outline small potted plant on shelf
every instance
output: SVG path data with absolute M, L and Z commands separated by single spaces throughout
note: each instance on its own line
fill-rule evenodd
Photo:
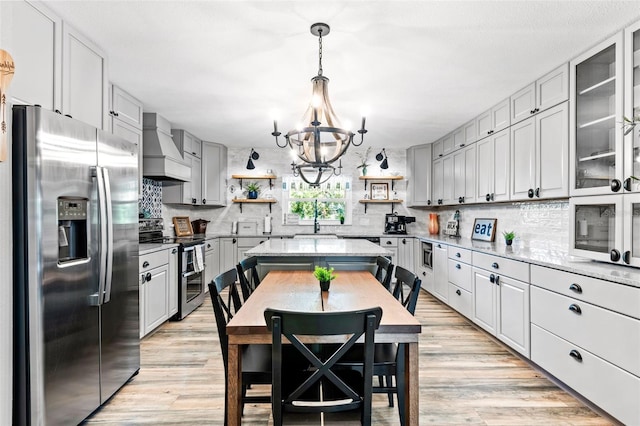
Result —
M 513 231 L 508 231 L 510 232 L 504 231 L 503 234 L 505 241 L 505 242 L 507 246 L 511 246 L 513 241 L 515 237 L 515 232 Z
M 253 182 L 248 184 L 246 188 L 247 194 L 247 198 L 250 199 L 256 199 L 258 198 L 258 194 L 261 188 L 259 184 L 255 182 Z
M 316 266 L 314 272 L 314 276 L 319 280 L 321 291 L 329 291 L 330 281 L 336 277 L 334 273 L 334 267 L 328 268 Z

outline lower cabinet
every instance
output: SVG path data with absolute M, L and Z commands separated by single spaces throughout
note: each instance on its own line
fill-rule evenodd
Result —
M 416 268 L 414 268 L 414 249 L 413 238 L 403 237 L 399 237 L 397 244 L 397 250 L 398 254 L 397 259 L 398 265 L 412 272 L 414 272 Z
M 393 264 L 397 266 L 398 264 L 398 237 L 384 237 L 380 239 L 380 245 L 384 248 L 392 252 L 391 259 Z
M 225 237 L 219 239 L 219 266 L 220 274 L 236 267 L 237 263 L 237 247 L 238 239 L 234 237 Z
M 177 275 L 178 261 L 178 249 L 174 247 L 142 255 L 139 258 L 140 283 L 139 296 L 140 328 L 140 338 L 144 337 L 175 314 L 178 310 L 178 279 Z
M 168 290 L 168 317 L 170 318 L 178 312 L 178 295 L 179 291 L 178 284 L 178 248 L 175 247 L 168 250 L 169 262 L 168 267 L 169 276 L 168 283 L 169 281 Z
M 479 326 L 495 336 L 509 346 L 529 358 L 530 353 L 530 320 L 529 289 L 528 277 L 529 265 L 521 262 L 474 252 L 473 257 L 473 272 L 472 277 L 473 287 L 472 291 L 473 301 L 472 320 Z M 512 270 L 524 280 L 519 280 L 503 274 L 503 270 L 507 271 Z M 517 272 L 522 269 L 522 273 Z
M 433 271 L 434 281 L 432 294 L 446 303 L 448 300 L 448 289 L 449 285 L 448 281 L 448 262 L 447 245 L 440 243 L 433 243 Z
M 204 259 L 205 267 L 204 275 L 205 285 L 205 292 L 208 292 L 208 284 L 212 282 L 216 276 L 220 274 L 220 248 L 219 250 L 220 243 L 219 238 L 211 239 L 205 242 L 205 261 Z

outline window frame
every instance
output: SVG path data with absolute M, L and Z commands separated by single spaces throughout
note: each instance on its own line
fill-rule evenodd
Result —
M 286 216 L 291 213 L 289 210 L 291 201 L 312 202 L 317 199 L 320 202 L 338 202 L 344 199 L 345 209 L 344 213 L 345 219 L 343 224 L 340 223 L 339 219 L 324 219 L 318 218 L 318 224 L 326 226 L 337 225 L 352 225 L 353 218 L 352 187 L 352 180 L 351 176 L 341 176 L 333 177 L 327 182 L 321 186 L 326 185 L 326 183 L 334 184 L 339 182 L 344 185 L 344 198 L 297 198 L 290 196 L 291 186 L 292 183 L 301 184 L 306 184 L 300 177 L 296 177 L 292 175 L 285 175 L 283 178 L 283 186 L 282 191 L 283 195 L 282 220 L 282 224 L 291 226 L 302 225 L 314 225 L 314 219 L 299 219 L 297 224 L 287 223 Z

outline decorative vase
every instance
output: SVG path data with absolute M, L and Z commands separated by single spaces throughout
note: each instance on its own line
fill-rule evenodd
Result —
M 321 291 L 328 291 L 330 286 L 330 281 L 319 281 L 320 285 Z
M 429 219 L 428 230 L 430 234 L 438 234 L 439 232 L 439 228 L 438 215 L 434 213 L 430 213 L 429 215 Z
M 258 192 L 256 191 L 248 191 L 247 197 L 249 198 L 247 199 L 257 199 L 258 197 Z
M 339 218 L 340 224 L 344 224 L 345 218 L 343 217 L 341 217 Z
M 505 242 L 507 246 L 511 246 L 513 241 L 514 240 L 505 240 Z
M 365 176 L 366 176 L 367 172 L 367 168 L 366 167 L 362 167 L 362 175 Z

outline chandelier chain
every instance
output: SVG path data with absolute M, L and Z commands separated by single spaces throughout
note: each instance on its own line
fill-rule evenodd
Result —
M 318 75 L 321 76 L 322 76 L 323 72 L 322 63 L 322 29 L 319 29 L 319 68 Z

